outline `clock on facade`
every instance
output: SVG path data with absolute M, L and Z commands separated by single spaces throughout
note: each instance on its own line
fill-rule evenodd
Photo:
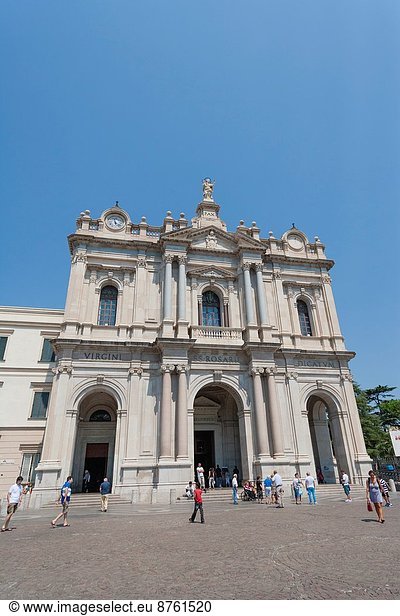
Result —
M 294 250 L 300 250 L 304 247 L 304 243 L 302 238 L 299 235 L 295 234 L 290 234 L 287 238 L 288 243 L 290 247 Z
M 121 216 L 117 214 L 110 214 L 106 219 L 106 223 L 109 228 L 113 230 L 117 230 L 123 228 L 125 224 L 125 219 Z

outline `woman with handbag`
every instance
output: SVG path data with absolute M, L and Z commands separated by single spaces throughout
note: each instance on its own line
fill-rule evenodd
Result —
M 383 500 L 382 495 L 382 489 L 377 477 L 372 470 L 368 472 L 369 476 L 366 482 L 366 489 L 367 507 L 368 511 L 373 511 L 373 505 L 378 517 L 378 522 L 383 524 L 385 520 L 384 519 L 382 504 Z

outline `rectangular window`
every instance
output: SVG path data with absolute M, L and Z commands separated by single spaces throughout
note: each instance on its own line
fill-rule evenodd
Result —
M 35 483 L 36 475 L 35 470 L 40 461 L 40 453 L 27 453 L 22 455 L 23 456 L 20 474 L 23 478 L 24 483 L 26 482 Z
M 0 337 L 0 360 L 3 360 L 4 358 L 7 341 L 8 338 L 6 337 Z
M 55 360 L 55 354 L 53 348 L 51 344 L 50 339 L 44 339 L 43 343 L 42 352 L 41 356 L 40 361 L 47 362 L 54 362 Z
M 50 392 L 35 392 L 31 415 L 31 418 L 37 419 L 41 419 L 46 418 L 48 404 Z

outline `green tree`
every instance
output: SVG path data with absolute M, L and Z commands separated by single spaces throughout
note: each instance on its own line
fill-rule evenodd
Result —
M 390 426 L 400 426 L 400 399 L 393 399 L 381 403 L 380 409 L 380 418 L 382 426 L 386 431 Z
M 379 386 L 373 389 L 363 390 L 354 382 L 354 391 L 359 412 L 360 420 L 367 451 L 372 458 L 383 457 L 393 457 L 393 450 L 391 440 L 388 432 L 384 430 L 390 425 L 398 425 L 391 422 L 394 418 L 398 419 L 400 425 L 400 400 L 384 400 L 384 397 L 388 397 L 395 388 L 390 388 L 386 386 Z
M 391 387 L 379 385 L 377 387 L 370 389 L 363 390 L 368 401 L 376 411 L 376 412 L 381 413 L 381 407 L 389 398 L 393 398 L 393 396 L 390 392 L 394 391 L 397 387 Z

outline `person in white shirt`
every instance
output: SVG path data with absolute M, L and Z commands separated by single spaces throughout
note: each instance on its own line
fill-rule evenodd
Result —
M 204 469 L 201 464 L 200 462 L 199 462 L 196 470 L 198 479 L 198 483 L 200 484 L 200 488 L 204 490 L 205 491 L 204 471 Z
M 1 529 L 1 532 L 9 531 L 13 530 L 9 526 L 12 517 L 21 503 L 22 499 L 23 490 L 22 486 L 23 476 L 17 476 L 16 483 L 11 486 L 10 487 L 7 494 L 7 515 L 5 519 L 4 523 Z
M 233 503 L 234 505 L 238 505 L 238 486 L 237 475 L 235 474 L 233 475 L 232 484 L 232 489 Z
M 349 476 L 347 475 L 343 469 L 340 471 L 341 475 L 341 476 L 340 480 L 342 484 L 346 497 L 347 497 L 345 502 L 348 503 L 352 502 L 351 496 L 350 493 L 350 487 Z
M 273 473 L 272 481 L 273 493 L 275 497 L 275 501 L 277 505 L 280 509 L 284 507 L 283 502 L 283 482 L 281 477 L 275 469 Z
M 185 489 L 185 494 L 187 498 L 193 498 L 194 492 L 194 487 L 192 481 L 191 482 L 190 480 Z
M 315 479 L 311 476 L 309 472 L 307 472 L 306 475 L 305 482 L 305 486 L 308 494 L 309 500 L 309 504 L 316 504 L 316 483 Z

